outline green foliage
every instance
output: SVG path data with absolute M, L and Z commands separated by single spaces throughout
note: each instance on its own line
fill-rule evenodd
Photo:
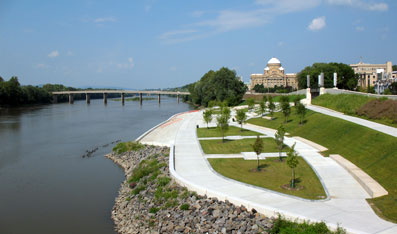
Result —
M 318 75 L 324 72 L 324 88 L 330 88 L 334 87 L 333 84 L 333 73 L 337 72 L 338 76 L 337 83 L 337 87 L 341 89 L 345 89 L 352 90 L 356 88 L 358 81 L 358 77 L 350 66 L 346 64 L 340 63 L 315 63 L 311 66 L 308 66 L 298 73 L 298 85 L 300 89 L 307 88 L 307 75 L 310 75 L 310 84 L 311 88 L 318 88 Z
M 397 71 L 397 65 L 393 65 L 392 68 L 393 71 Z
M 243 152 L 252 152 L 252 146 L 255 142 L 256 138 L 245 138 L 247 139 L 235 140 L 228 140 L 222 143 L 222 140 L 200 140 L 201 146 L 205 154 L 237 154 Z M 264 148 L 263 152 L 274 152 L 278 151 L 278 147 L 275 142 L 273 138 L 268 137 L 260 139 L 263 141 Z M 283 149 L 287 146 L 283 146 Z
M 261 169 L 259 167 L 259 156 L 262 152 L 264 147 L 263 144 L 263 142 L 259 135 L 258 135 L 254 144 L 252 145 L 253 149 L 257 156 L 257 170 Z
M 246 121 L 247 120 L 247 116 L 245 110 L 243 109 L 239 109 L 238 111 L 237 109 L 236 116 L 236 120 L 241 126 L 241 131 L 243 126 L 243 125 Z
M 212 116 L 213 112 L 212 109 L 208 109 L 204 111 L 203 114 L 204 121 L 207 123 L 207 127 L 208 129 L 208 125 L 212 120 Z
M 290 186 L 291 188 L 295 188 L 295 168 L 297 167 L 299 163 L 298 159 L 298 155 L 294 149 L 296 144 L 295 142 L 294 144 L 287 153 L 287 164 L 292 170 L 292 174 Z
M 281 110 L 284 116 L 285 120 L 284 122 L 287 123 L 289 115 L 291 114 L 291 108 L 289 102 L 282 102 L 281 105 Z
M 233 126 L 229 126 L 228 130 L 225 134 L 225 136 L 249 136 L 264 135 L 257 132 L 252 131 Z M 197 137 L 201 138 L 204 137 L 220 137 L 222 136 L 218 129 L 216 127 L 212 127 L 210 128 L 197 128 Z
M 274 138 L 276 143 L 278 147 L 279 153 L 279 160 L 282 161 L 281 153 L 284 147 L 284 139 L 286 131 L 285 130 L 283 126 L 284 125 L 280 125 L 275 134 L 275 138 Z
M 154 159 L 149 161 L 147 160 L 142 160 L 138 166 L 133 171 L 132 175 L 129 179 L 128 181 L 129 183 L 133 182 L 137 182 L 142 178 L 147 176 L 157 171 L 159 170 L 157 169 L 167 166 L 162 163 L 159 163 L 157 159 Z
M 189 204 L 185 203 L 186 204 L 182 204 L 180 207 L 181 210 L 189 210 L 190 207 Z
M 241 101 L 243 96 L 247 89 L 244 83 L 236 76 L 236 72 L 227 68 L 223 67 L 217 71 L 213 71 L 211 70 L 205 74 L 200 80 L 193 84 L 189 86 L 189 91 L 191 94 L 189 97 L 193 103 L 204 106 L 208 106 L 208 102 L 215 100 L 222 101 L 226 100 L 229 104 L 234 106 L 239 104 Z
M 397 95 L 397 82 L 393 82 L 389 87 L 388 89 L 390 90 L 391 94 L 396 95 Z
M 283 85 L 281 86 L 277 86 L 277 85 L 272 88 L 268 87 L 269 88 L 265 88 L 263 84 L 256 84 L 253 89 L 256 93 L 288 93 L 294 90 L 293 89 L 291 86 L 284 87 Z
M 168 184 L 171 180 L 171 178 L 169 177 L 164 176 L 166 177 L 159 177 L 157 181 L 157 184 L 160 186 L 164 186 Z
M 141 144 L 138 142 L 132 141 L 130 142 L 121 142 L 116 145 L 112 150 L 117 154 L 120 154 L 129 151 L 137 151 L 145 147 Z
M 252 110 L 253 109 L 255 104 L 255 100 L 252 98 L 248 98 L 246 101 L 246 102 L 248 106 L 248 110 Z
M 221 132 L 222 136 L 222 142 L 224 142 L 224 136 L 226 131 L 228 130 L 229 126 L 228 121 L 229 123 L 229 119 L 230 113 L 228 116 L 227 112 L 223 112 L 221 115 L 216 118 L 217 122 L 217 127 L 220 132 Z
M 149 209 L 149 213 L 154 213 L 155 214 L 156 213 L 161 209 L 156 207 L 152 207 Z
M 258 114 L 260 114 L 262 117 L 264 113 L 265 113 L 266 109 L 266 101 L 262 101 L 259 103 Z M 266 99 L 266 96 L 264 96 L 264 99 Z
M 369 97 L 362 95 L 341 94 L 335 95 L 329 94 L 326 94 L 319 96 L 312 100 L 313 105 L 319 105 L 325 107 L 345 113 L 345 114 L 354 115 L 359 108 L 368 102 L 372 100 L 373 100 L 377 99 L 373 97 Z
M 337 231 L 334 232 L 328 229 L 327 225 L 324 222 L 314 223 L 305 222 L 301 223 L 290 221 L 289 221 L 285 219 L 279 215 L 279 216 L 275 221 L 271 230 L 270 231 L 271 234 L 320 234 L 318 233 L 325 234 L 343 234 L 347 232 L 343 229 L 339 227 Z
M 296 112 L 297 114 L 300 118 L 300 124 L 303 124 L 303 121 L 306 114 L 306 107 L 302 104 L 299 102 L 296 106 Z
M 131 193 L 134 195 L 136 195 L 140 193 L 142 191 L 146 189 L 147 188 L 143 185 L 141 185 L 137 186 L 137 187 L 133 189 Z
M 273 116 L 273 114 L 276 107 L 273 101 L 273 100 L 272 96 L 269 96 L 268 99 L 268 104 L 267 108 L 269 109 L 270 115 L 272 118 Z

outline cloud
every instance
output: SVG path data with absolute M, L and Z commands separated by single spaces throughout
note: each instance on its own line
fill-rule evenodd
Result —
M 313 31 L 317 31 L 323 29 L 326 25 L 326 20 L 325 16 L 321 16 L 323 17 L 318 17 L 312 20 L 308 27 L 309 30 Z
M 101 18 L 98 18 L 94 19 L 94 23 L 99 23 L 112 22 L 116 22 L 117 20 L 116 18 L 112 17 L 105 17 Z
M 39 69 L 46 69 L 50 67 L 46 64 L 42 63 L 34 65 L 34 68 Z
M 48 57 L 53 58 L 57 57 L 58 55 L 59 57 L 59 52 L 57 50 L 50 52 L 48 55 Z
M 134 65 L 134 61 L 132 57 L 130 57 L 128 58 L 126 63 L 120 63 L 116 64 L 117 67 L 121 69 L 130 69 L 134 68 L 135 64 Z
M 327 3 L 332 5 L 349 6 L 356 8 L 359 8 L 364 10 L 375 11 L 387 11 L 388 9 L 388 4 L 384 3 L 378 3 L 373 1 L 369 2 L 362 0 L 327 0 Z
M 359 31 L 360 32 L 365 30 L 365 27 L 363 26 L 356 26 L 355 30 L 356 28 L 356 31 Z

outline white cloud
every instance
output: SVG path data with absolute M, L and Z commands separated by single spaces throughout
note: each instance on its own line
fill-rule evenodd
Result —
M 48 57 L 53 58 L 57 57 L 58 55 L 59 57 L 59 52 L 57 50 L 50 52 L 48 55 Z
M 116 22 L 117 20 L 116 18 L 112 17 L 104 17 L 100 18 L 96 18 L 94 21 L 94 23 L 99 23 L 112 22 Z
M 42 63 L 34 65 L 34 68 L 41 69 L 46 69 L 50 67 L 46 64 Z
M 372 1 L 368 2 L 363 0 L 327 0 L 328 4 L 334 5 L 349 6 L 356 8 L 359 8 L 364 10 L 375 11 L 387 11 L 388 9 L 388 4 L 384 3 L 380 3 Z
M 134 61 L 132 57 L 130 57 L 128 58 L 126 63 L 120 63 L 116 64 L 117 67 L 121 69 L 131 69 L 135 66 Z
M 356 26 L 355 30 L 356 28 L 356 31 L 359 31 L 360 32 L 365 30 L 365 27 L 363 26 Z
M 324 16 L 320 17 L 318 17 L 312 20 L 308 27 L 309 30 L 313 31 L 317 31 L 323 29 L 326 25 L 326 17 Z

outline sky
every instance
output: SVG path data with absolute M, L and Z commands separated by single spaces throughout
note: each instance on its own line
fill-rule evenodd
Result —
M 316 62 L 338 62 L 350 64 L 359 62 L 361 57 L 364 63 L 384 63 L 391 61 L 397 65 L 397 18 L 394 13 L 397 9 L 397 1 L 393 0 L 212 0 L 189 1 L 181 0 L 88 1 L 0 0 L 0 76 L 7 80 L 13 76 L 17 76 L 21 84 L 39 85 L 49 83 L 78 87 L 112 87 L 134 89 L 178 87 L 199 80 L 206 72 L 224 67 L 232 69 L 248 83 L 252 73 L 262 73 L 269 59 L 275 57 L 280 60 L 287 73 L 295 73 Z

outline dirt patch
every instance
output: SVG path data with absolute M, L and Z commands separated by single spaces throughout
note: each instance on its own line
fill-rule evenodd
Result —
M 369 102 L 360 107 L 357 111 L 358 115 L 367 117 L 371 119 L 388 119 L 392 120 L 393 123 L 397 123 L 397 100 L 385 100 L 377 99 Z

